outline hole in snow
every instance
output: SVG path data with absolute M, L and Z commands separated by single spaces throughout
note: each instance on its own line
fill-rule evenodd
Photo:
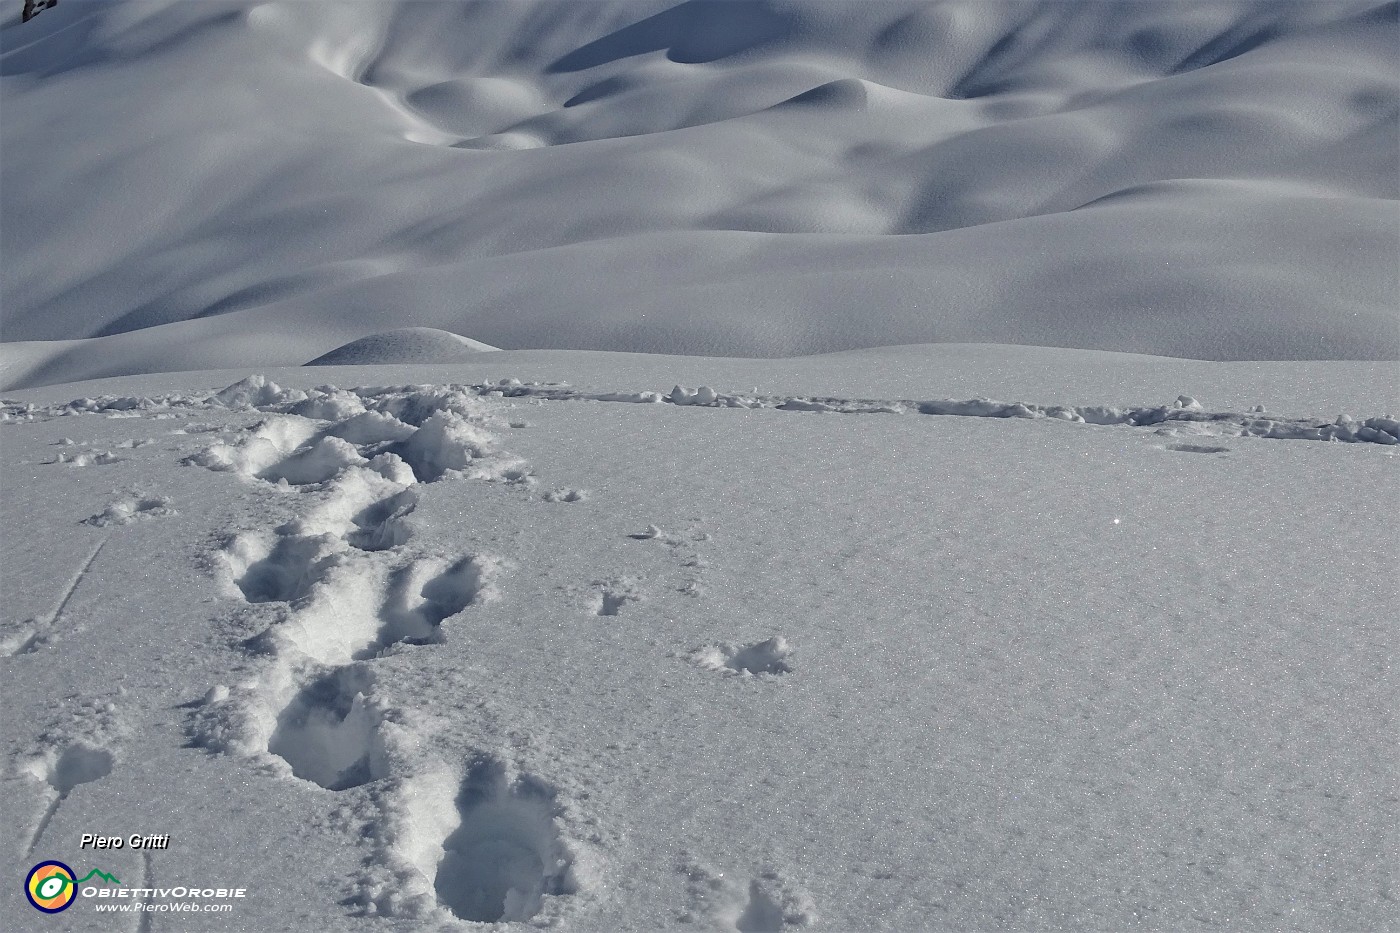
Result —
M 295 776 L 334 791 L 346 790 L 372 781 L 370 757 L 375 737 L 375 721 L 365 706 L 365 693 L 370 687 L 368 673 L 354 666 L 337 669 L 305 686 L 279 716 L 277 727 L 268 743 L 268 750 L 287 761 Z
M 782 675 L 792 672 L 792 667 L 788 659 L 792 652 L 787 640 L 781 636 L 775 636 L 764 641 L 740 648 L 725 660 L 725 666 L 739 673 Z
M 735 921 L 735 926 L 740 933 L 780 933 L 786 923 L 782 906 L 766 893 L 759 882 L 755 881 L 750 884 L 748 901 L 741 916 Z
M 256 556 L 258 547 L 254 542 L 236 540 L 229 549 L 229 557 L 234 570 L 236 584 L 249 603 L 292 601 L 306 595 L 319 579 L 323 572 L 326 544 L 320 537 L 281 537 L 264 555 Z
M 418 503 L 418 495 L 410 490 L 406 490 L 370 504 L 355 514 L 351 520 L 356 529 L 347 536 L 348 542 L 358 549 L 368 551 L 387 550 L 407 542 L 412 533 L 405 518 L 414 511 Z
M 456 803 L 462 822 L 443 844 L 444 853 L 436 872 L 435 887 L 439 901 L 461 920 L 492 923 L 528 920 L 540 911 L 545 895 L 574 893 L 569 871 L 571 860 L 559 842 L 553 822 L 553 791 L 524 777 L 508 785 L 503 767 L 487 761 L 474 767 L 465 782 Z
M 67 747 L 53 766 L 47 779 L 51 786 L 61 794 L 66 796 L 78 785 L 98 780 L 110 774 L 116 758 L 108 749 L 82 744 Z

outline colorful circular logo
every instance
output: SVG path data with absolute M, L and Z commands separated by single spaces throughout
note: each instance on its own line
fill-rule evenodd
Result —
M 70 906 L 76 895 L 75 875 L 72 869 L 64 863 L 50 860 L 42 862 L 34 866 L 28 874 L 25 885 L 26 895 L 32 906 L 45 913 L 55 913 L 63 911 Z

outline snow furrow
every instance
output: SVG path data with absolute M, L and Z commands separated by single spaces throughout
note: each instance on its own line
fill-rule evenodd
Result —
M 105 536 L 92 550 L 85 561 L 69 581 L 58 600 L 54 610 L 46 618 L 30 619 L 0 639 L 0 656 L 8 657 L 35 652 L 52 638 L 68 604 L 105 546 L 108 540 Z

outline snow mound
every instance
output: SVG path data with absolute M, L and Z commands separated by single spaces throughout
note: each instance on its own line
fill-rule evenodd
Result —
M 321 355 L 305 364 L 309 366 L 332 365 L 406 363 L 450 363 L 462 360 L 481 352 L 496 351 L 496 347 L 443 330 L 427 327 L 405 327 L 359 338 Z

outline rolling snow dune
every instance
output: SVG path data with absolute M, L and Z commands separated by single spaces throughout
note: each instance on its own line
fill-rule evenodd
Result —
M 0 378 L 11 388 L 111 375 L 198 368 L 299 365 L 359 338 L 406 326 L 434 328 L 508 348 L 565 348 L 772 357 L 926 342 L 1017 343 L 1211 359 L 1395 359 L 1399 357 L 1397 4 L 1390 2 L 816 2 L 788 0 L 185 3 L 68 1 L 21 25 L 16 7 L 0 27 L 5 183 L 0 190 Z
M 488 345 L 445 331 L 430 328 L 410 327 L 367 336 L 341 346 L 307 363 L 307 365 L 343 365 L 359 363 L 377 364 L 392 363 L 449 363 L 465 360 L 478 353 L 497 349 Z

